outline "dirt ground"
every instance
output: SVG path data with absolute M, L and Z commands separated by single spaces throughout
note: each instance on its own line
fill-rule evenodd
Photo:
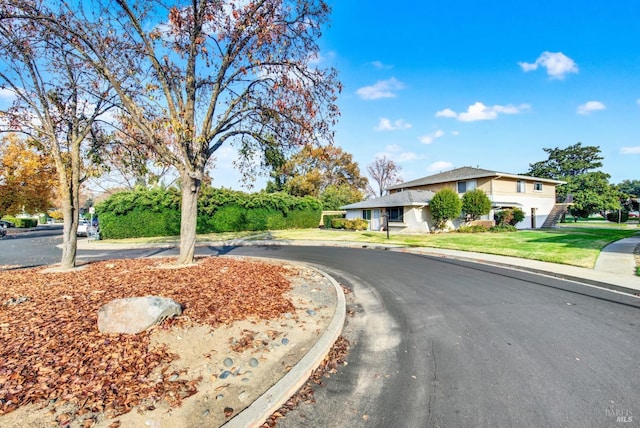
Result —
M 174 268 L 170 259 L 125 260 L 93 263 L 72 272 L 48 272 L 38 269 L 0 271 L 0 362 L 0 427 L 127 427 L 131 426 L 166 427 L 220 426 L 246 407 L 284 375 L 306 353 L 330 322 L 335 306 L 335 290 L 328 279 L 309 267 L 282 262 L 226 257 L 201 258 L 194 266 Z M 137 335 L 100 334 L 97 329 L 97 310 L 113 298 L 155 295 L 174 299 L 184 306 L 183 315 Z

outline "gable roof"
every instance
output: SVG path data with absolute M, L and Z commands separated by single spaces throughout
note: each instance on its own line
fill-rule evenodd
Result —
M 565 184 L 564 181 L 555 180 L 522 175 L 512 174 L 477 168 L 469 167 L 462 167 L 410 181 L 391 186 L 387 190 L 395 190 L 440 183 L 467 180 L 490 177 L 505 177 L 517 179 L 530 180 L 555 184 Z
M 409 190 L 386 195 L 378 198 L 376 198 L 367 200 L 341 207 L 341 209 L 364 209 L 390 207 L 411 206 L 423 206 L 428 204 L 435 194 L 434 192 L 421 190 Z

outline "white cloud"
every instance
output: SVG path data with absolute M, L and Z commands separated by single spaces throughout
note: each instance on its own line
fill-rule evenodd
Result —
M 372 64 L 374 68 L 381 70 L 388 69 L 392 69 L 393 67 L 392 65 L 388 65 L 376 60 L 371 63 Z
M 432 172 L 438 172 L 448 170 L 452 168 L 453 164 L 449 162 L 445 161 L 437 161 L 427 166 L 427 171 Z
M 639 99 L 636 101 L 639 106 L 640 104 L 640 99 Z
M 448 108 L 445 109 L 437 112 L 436 112 L 435 116 L 438 117 L 452 118 L 456 118 L 457 117 L 457 113 L 452 110 Z
M 451 133 L 453 136 L 457 136 L 461 133 L 460 132 L 456 130 L 457 131 L 452 131 Z
M 407 162 L 424 159 L 426 157 L 423 155 L 419 155 L 413 152 L 403 152 L 401 147 L 398 145 L 389 145 L 384 149 L 387 151 L 376 153 L 375 158 L 380 158 L 385 157 L 399 163 L 403 162 Z
M 602 110 L 606 109 L 606 107 L 602 102 L 598 101 L 589 101 L 584 104 L 580 105 L 577 109 L 577 113 L 581 115 L 588 115 L 593 112 L 595 111 Z
M 564 79 L 565 75 L 569 73 L 578 73 L 578 68 L 575 62 L 570 58 L 560 52 L 553 53 L 545 50 L 537 59 L 534 63 L 519 62 L 518 63 L 524 72 L 532 71 L 538 69 L 539 66 L 546 68 L 548 75 L 553 79 L 557 79 L 561 80 Z
M 368 100 L 372 100 L 384 98 L 392 98 L 396 97 L 396 91 L 403 89 L 406 86 L 401 82 L 393 77 L 390 79 L 377 82 L 373 85 L 360 88 L 355 92 L 363 99 Z
M 620 149 L 620 153 L 626 155 L 633 155 L 640 154 L 640 146 L 635 146 L 631 147 L 623 147 Z
M 412 127 L 412 125 L 403 119 L 399 119 L 393 122 L 386 118 L 381 118 L 378 124 L 374 128 L 375 131 L 390 131 L 403 130 L 408 129 Z
M 434 132 L 420 137 L 420 141 L 424 144 L 430 144 L 434 142 L 437 139 L 445 135 L 445 133 L 441 130 L 437 130 Z
M 496 120 L 499 114 L 518 114 L 530 108 L 529 104 L 522 104 L 518 106 L 510 105 L 503 106 L 501 105 L 487 106 L 480 102 L 476 102 L 468 107 L 467 111 L 458 113 L 448 108 L 437 112 L 435 116 L 439 117 L 456 118 L 460 121 L 465 122 L 469 122 L 483 120 Z

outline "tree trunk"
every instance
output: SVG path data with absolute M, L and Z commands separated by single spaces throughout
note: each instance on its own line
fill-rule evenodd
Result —
M 176 264 L 181 265 L 190 264 L 194 262 L 195 247 L 196 241 L 197 210 L 198 197 L 202 180 L 193 176 L 197 174 L 191 174 L 185 171 L 181 173 L 182 189 L 181 216 L 180 253 Z
M 79 219 L 79 189 L 74 189 L 72 184 L 71 186 L 64 186 L 63 192 L 62 203 L 62 208 L 64 221 L 63 234 L 62 254 L 60 266 L 63 269 L 73 269 L 76 265 L 77 243 L 77 231 Z

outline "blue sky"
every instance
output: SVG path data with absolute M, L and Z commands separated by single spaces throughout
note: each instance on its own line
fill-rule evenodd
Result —
M 323 62 L 338 68 L 344 88 L 338 103 L 342 114 L 336 130 L 335 143 L 354 156 L 363 173 L 376 156 L 385 154 L 402 166 L 402 179 L 410 180 L 460 166 L 473 166 L 511 173 L 525 173 L 531 163 L 547 159 L 543 147 L 566 147 L 578 142 L 600 147 L 604 160 L 603 171 L 610 174 L 613 183 L 640 178 L 640 2 L 633 0 L 607 2 L 585 1 L 413 1 L 383 2 L 356 0 L 329 0 L 333 10 L 331 22 L 320 41 Z
M 401 177 L 410 180 L 457 167 L 473 166 L 510 173 L 525 173 L 531 163 L 547 159 L 543 147 L 567 147 L 578 142 L 600 147 L 604 160 L 603 171 L 611 175 L 611 182 L 618 183 L 626 179 L 640 179 L 640 8 L 639 0 L 592 1 L 564 0 L 509 1 L 435 0 L 386 2 L 371 0 L 327 0 L 332 7 L 331 21 L 320 40 L 321 52 L 320 65 L 336 67 L 344 89 L 337 102 L 342 113 L 336 131 L 335 143 L 353 155 L 363 174 L 376 156 L 386 155 L 402 167 Z M 224 147 L 216 153 L 213 185 L 246 190 L 233 164 L 235 153 L 231 147 Z M 264 189 L 265 178 L 258 177 L 252 190 Z

